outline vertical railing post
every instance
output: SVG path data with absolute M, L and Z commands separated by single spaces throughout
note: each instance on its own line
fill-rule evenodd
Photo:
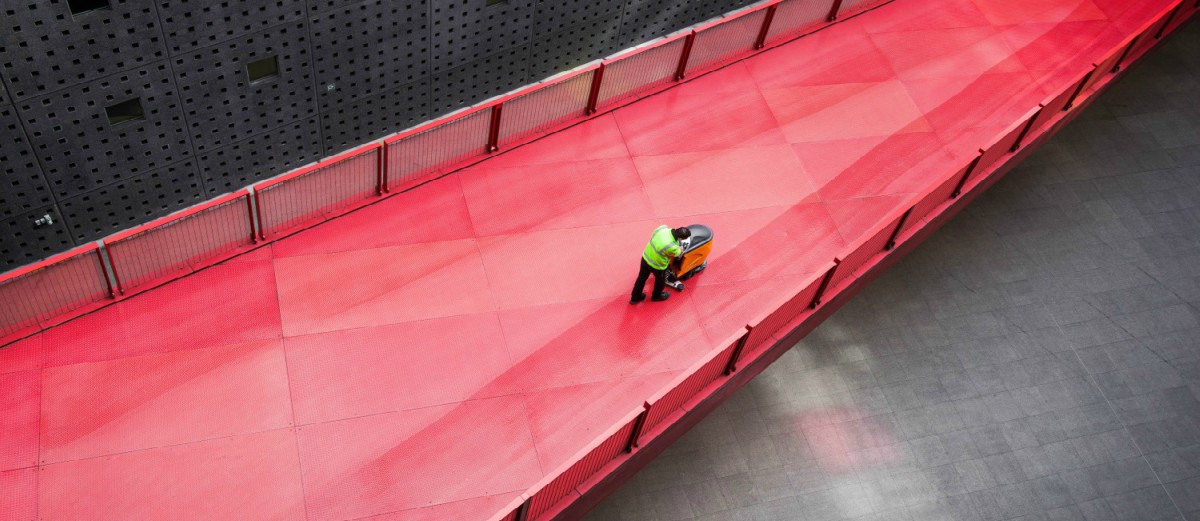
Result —
M 1161 39 L 1165 32 L 1167 28 L 1171 23 L 1176 15 L 1181 9 L 1183 5 L 1183 2 L 1180 2 L 1175 8 L 1171 10 L 1163 24 L 1159 28 L 1154 37 L 1156 39 Z
M 1010 148 L 1009 152 L 1015 152 L 1020 148 L 1032 127 L 1034 123 L 1044 109 L 1044 105 L 1039 105 L 1039 109 L 1033 116 L 1029 118 L 1025 125 L 1022 129 L 1014 143 Z
M 258 234 L 256 227 L 255 207 L 252 194 L 249 190 L 253 190 L 249 187 L 246 197 L 246 202 L 248 222 L 250 230 L 250 237 L 253 245 L 258 243 Z
M 965 170 L 963 175 L 960 179 L 951 195 L 952 199 L 960 196 L 967 181 L 971 176 L 973 172 L 978 165 L 982 157 L 983 151 L 980 149 L 980 155 L 976 156 Z
M 387 167 L 388 155 L 388 146 L 385 140 L 378 149 L 379 153 L 377 183 L 377 195 L 381 196 L 389 191 L 388 188 Z
M 1141 39 L 1144 34 L 1137 34 L 1131 41 L 1129 45 L 1125 47 L 1121 54 L 1118 58 L 1110 72 L 1115 73 L 1120 72 L 1122 63 L 1125 59 Z
M 830 22 L 836 21 L 840 8 L 842 4 L 842 0 L 834 0 L 830 13 L 827 17 L 827 21 Z
M 765 42 L 778 7 L 778 3 L 771 5 L 768 7 L 761 27 L 755 42 L 754 49 L 761 49 L 765 46 Z
M 101 258 L 102 265 L 105 270 L 110 296 L 115 299 L 120 295 L 125 294 L 119 278 L 116 267 L 108 250 L 106 244 L 102 239 L 97 242 L 97 250 Z
M 498 144 L 500 128 L 503 103 L 498 103 L 492 108 L 488 139 L 486 150 L 489 154 L 498 150 Z
M 809 307 L 815 309 L 821 304 L 823 296 L 829 285 L 835 273 L 839 267 L 841 260 L 836 258 L 833 260 L 834 264 L 827 272 L 823 278 L 821 283 L 816 292 Z
M 687 66 L 696 35 L 696 33 L 693 29 L 687 36 L 685 42 L 676 71 L 675 78 L 676 81 L 680 81 L 684 79 Z
M 639 440 L 647 420 L 649 411 L 652 406 L 647 402 L 643 402 L 643 410 L 636 419 L 629 439 L 625 448 L 625 452 L 631 452 L 639 446 Z
M 1065 105 L 1063 110 L 1068 110 L 1072 108 L 1076 100 L 1090 80 L 1090 79 L 1097 71 L 1097 67 L 1094 66 L 1083 78 L 1079 83 Z
M 96 255 L 101 264 L 102 270 L 104 274 L 105 283 L 108 291 L 109 297 L 115 299 L 118 295 L 118 284 L 115 278 L 115 271 L 112 266 L 111 260 L 104 246 L 103 241 L 99 240 L 96 243 Z
M 528 498 L 517 508 L 515 518 L 514 516 L 514 521 L 528 521 L 528 519 L 531 503 L 532 497 Z
M 255 213 L 256 223 L 260 239 L 265 241 L 265 230 L 263 225 L 262 212 L 262 207 L 260 195 L 260 190 L 254 189 L 252 187 L 254 203 L 256 211 Z
M 724 371 L 724 375 L 730 375 L 737 370 L 737 364 L 748 340 L 750 332 L 752 329 L 748 324 L 745 328 L 746 332 L 739 338 Z
M 889 239 L 885 245 L 884 249 L 888 251 L 892 250 L 896 244 L 896 240 L 910 217 L 915 207 L 913 206 L 908 209 L 901 217 L 898 222 Z
M 596 113 L 600 91 L 606 66 L 604 62 L 601 62 L 597 69 L 594 70 L 587 105 L 585 111 L 585 115 L 590 115 Z

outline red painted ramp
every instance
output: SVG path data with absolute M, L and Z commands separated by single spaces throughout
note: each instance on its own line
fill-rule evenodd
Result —
M 829 262 L 1005 129 L 1169 4 L 1165 0 L 897 0 L 892 4 L 678 86 L 420 187 L 0 349 L 0 519 L 45 519 L 484 519 L 499 512 L 714 348 L 736 335 L 783 294 L 827 268 Z M 709 269 L 665 303 L 627 304 L 640 252 L 657 224 L 707 223 L 717 234 Z

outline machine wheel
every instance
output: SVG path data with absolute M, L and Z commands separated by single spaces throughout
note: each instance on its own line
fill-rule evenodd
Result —
M 687 280 L 691 278 L 695 275 L 705 270 L 707 266 L 707 261 L 701 265 L 684 274 L 677 279 L 680 281 Z

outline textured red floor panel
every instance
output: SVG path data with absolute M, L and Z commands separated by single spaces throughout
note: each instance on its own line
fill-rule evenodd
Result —
M 789 142 L 794 143 L 876 136 L 889 136 L 894 134 L 929 131 L 930 127 L 902 84 L 896 81 L 885 82 L 798 87 L 762 91 Z
M 928 171 L 946 172 L 955 165 L 954 159 L 944 148 L 937 135 L 930 133 L 908 133 L 885 138 L 865 138 L 826 142 L 797 144 L 796 148 L 802 162 L 815 179 L 827 180 L 818 192 L 822 198 L 831 200 L 901 193 L 917 193 L 926 187 Z
M 396 413 L 389 413 L 301 427 L 297 431 L 303 471 L 308 516 L 312 520 L 349 519 L 522 490 L 542 477 L 525 417 L 525 406 L 522 397 L 512 396 Z
M 628 222 L 653 219 L 654 213 L 632 160 L 627 158 L 555 163 L 521 167 L 497 168 L 485 164 L 461 175 L 463 189 L 475 229 L 480 236 L 485 236 Z
M 1014 122 L 1046 98 L 1048 94 L 1029 72 L 1025 72 L 985 74 L 973 78 L 963 77 L 944 79 L 905 80 L 904 85 L 933 128 L 939 131 L 977 126 L 989 121 Z
M 614 116 L 610 112 L 572 127 L 567 131 L 558 132 L 543 138 L 536 143 L 504 151 L 488 160 L 486 166 L 490 168 L 505 168 L 523 166 L 530 166 L 577 161 L 584 161 L 621 158 L 630 156 Z
M 488 283 L 474 239 L 389 247 L 337 253 L 276 259 L 280 305 L 285 335 L 290 336 L 448 316 L 492 311 L 494 307 L 487 291 Z
M 398 194 L 377 204 L 366 207 L 279 241 L 273 244 L 275 257 L 286 257 L 367 249 L 389 246 L 468 239 L 473 237 L 470 218 L 457 174 L 429 182 L 418 190 Z
M 1083 21 L 1054 24 L 1024 24 L 1005 28 L 1001 34 L 1007 45 L 1015 51 L 1017 57 L 1029 71 L 1052 71 L 1057 72 L 1063 69 L 1075 69 L 1067 65 L 1092 60 L 1101 56 L 1122 40 L 1123 33 L 1104 21 Z
M 37 436 L 40 414 L 41 388 L 40 373 L 35 370 L 0 375 L 0 425 L 0 471 L 10 470 L 36 466 L 38 462 L 39 446 Z
M 956 29 L 922 30 L 873 34 L 871 37 L 901 79 L 944 78 L 959 76 L 975 76 L 988 72 L 1019 72 L 1024 70 L 1022 63 L 1015 57 L 1000 35 L 1000 31 L 992 27 L 970 27 Z
M 911 199 L 910 195 L 882 195 L 878 196 L 848 199 L 826 200 L 822 202 L 834 220 L 843 239 L 848 243 L 852 243 L 872 229 L 877 224 L 888 217 L 895 209 Z
M 274 272 L 270 261 L 215 266 L 157 288 L 50 330 L 45 335 L 46 365 L 50 366 L 109 360 L 130 356 L 230 344 L 277 337 L 281 335 Z
M 364 519 L 371 521 L 432 521 L 489 519 L 502 509 L 510 504 L 521 493 L 515 492 L 475 498 L 431 506 L 372 516 Z
M 347 330 L 288 338 L 286 342 L 292 397 L 297 422 L 301 425 L 380 413 L 413 409 L 458 402 L 471 397 L 510 367 L 511 361 L 502 341 L 503 335 L 496 313 L 485 313 Z
M 0 374 L 40 369 L 44 362 L 43 340 L 44 334 L 40 333 L 3 347 L 0 351 Z
M 697 84 L 712 86 L 712 90 L 745 84 L 745 89 L 713 92 L 709 90 L 694 88 L 683 89 L 675 88 L 638 102 L 636 108 L 628 107 L 617 110 L 615 116 L 632 156 L 639 156 L 723 149 L 728 148 L 780 144 L 786 142 L 771 114 L 771 110 L 755 87 L 752 79 L 741 63 L 698 79 Z M 728 79 L 730 83 L 714 83 L 710 77 Z
M 134 519 L 241 519 L 296 520 L 305 518 L 300 472 L 294 436 L 291 428 L 267 432 L 50 465 L 42 468 L 39 487 L 41 519 L 129 520 Z
M 278 339 L 251 343 L 163 353 L 96 363 L 78 364 L 48 369 L 43 374 L 41 457 L 42 464 L 81 459 L 288 427 L 292 416 L 283 346 Z M 89 400 L 80 400 L 79 396 L 90 396 Z
M 1090 0 L 975 0 L 975 3 L 993 25 L 1007 25 L 1031 23 L 1052 23 L 1087 20 L 1099 20 L 1107 18 L 1105 13 Z
M 638 171 L 657 215 L 668 219 L 714 212 L 750 209 L 791 204 L 810 200 L 815 196 L 816 188 L 805 172 L 791 146 L 781 145 L 653 156 L 635 158 Z M 738 181 L 731 183 L 733 177 Z
M 817 85 L 877 83 L 890 80 L 896 76 L 890 65 L 866 33 L 856 28 L 838 31 L 820 31 L 804 38 L 812 44 L 803 46 L 787 45 L 775 48 L 747 62 L 746 66 L 760 88 L 764 90 Z
M 7 521 L 28 521 L 38 519 L 37 489 L 38 485 L 38 468 L 33 467 L 18 470 L 6 471 L 0 471 L 0 520 Z
M 479 242 L 494 297 L 500 310 L 552 303 L 628 295 L 638 272 L 640 255 L 655 228 L 664 222 L 643 221 L 635 223 L 562 230 L 549 230 L 516 235 L 481 238 Z
M 546 469 L 555 469 L 566 463 L 583 447 L 603 434 L 676 376 L 677 372 L 665 372 L 626 378 L 530 392 L 525 396 L 533 438 L 542 467 Z
M 970 0 L 906 0 L 903 9 L 891 10 L 887 16 L 869 16 L 860 18 L 863 29 L 870 33 L 905 31 L 928 29 L 948 29 L 985 26 L 991 25 L 981 10 Z
M 776 298 L 790 288 L 798 288 L 810 278 L 806 275 L 788 275 L 786 276 L 771 276 L 753 279 L 713 284 L 697 285 L 692 292 L 692 298 L 705 331 L 715 342 L 722 334 L 727 336 L 755 320 L 763 310 L 761 304 Z
M 675 294 L 666 302 L 647 302 L 631 307 L 627 295 L 618 298 L 565 303 L 501 311 L 500 315 L 510 352 L 514 360 L 514 366 L 481 392 L 485 395 L 499 395 L 548 389 L 683 369 L 706 351 L 710 341 L 701 330 L 698 315 L 687 294 Z

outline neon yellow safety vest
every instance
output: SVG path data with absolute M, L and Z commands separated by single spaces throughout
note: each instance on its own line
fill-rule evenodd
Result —
M 650 241 L 644 250 L 643 257 L 646 262 L 653 268 L 657 270 L 667 269 L 670 258 L 677 257 L 681 254 L 681 250 L 674 238 L 671 229 L 664 224 L 655 230 Z

